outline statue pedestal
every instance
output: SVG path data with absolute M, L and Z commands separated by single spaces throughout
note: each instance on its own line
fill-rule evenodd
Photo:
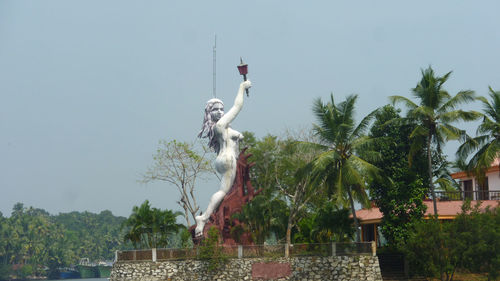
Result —
M 230 190 L 226 195 L 205 226 L 202 237 L 195 237 L 194 232 L 195 226 L 190 227 L 190 230 L 194 244 L 198 245 L 204 237 L 207 237 L 207 233 L 210 228 L 214 226 L 219 230 L 222 240 L 222 245 L 236 245 L 240 244 L 245 245 L 252 245 L 253 243 L 250 233 L 244 233 L 240 235 L 237 242 L 231 234 L 232 229 L 241 225 L 239 221 L 230 217 L 234 214 L 241 211 L 243 205 L 253 199 L 260 191 L 255 192 L 255 191 L 250 182 L 249 171 L 254 164 L 247 161 L 251 154 L 245 154 L 246 148 L 244 148 L 240 153 L 238 159 L 235 180 Z

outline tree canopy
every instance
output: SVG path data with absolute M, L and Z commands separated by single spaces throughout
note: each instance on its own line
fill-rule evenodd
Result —
M 500 151 L 500 91 L 494 91 L 490 86 L 489 91 L 489 95 L 491 102 L 484 97 L 479 97 L 477 98 L 481 103 L 483 107 L 483 118 L 482 122 L 478 127 L 476 133 L 477 136 L 473 138 L 467 138 L 457 151 L 457 155 L 461 161 L 466 162 L 468 157 L 472 155 L 466 167 L 467 170 L 474 173 L 480 179 L 484 178 L 484 172 L 488 169 L 495 159 L 499 157 Z
M 151 208 L 149 201 L 147 200 L 140 206 L 134 206 L 130 216 L 123 224 L 126 230 L 126 233 L 124 237 L 124 242 L 131 241 L 135 248 L 165 248 L 171 245 L 170 239 L 174 235 L 182 228 L 184 228 L 183 224 L 178 224 L 176 221 L 177 216 L 181 216 L 182 213 L 169 210 L 161 210 L 157 208 Z
M 355 212 L 354 199 L 364 206 L 369 206 L 369 199 L 366 192 L 367 182 L 378 173 L 378 168 L 371 163 L 379 157 L 379 153 L 371 149 L 371 139 L 365 135 L 371 120 L 377 111 L 368 114 L 357 125 L 354 119 L 355 105 L 357 98 L 356 94 L 348 96 L 345 101 L 336 104 L 332 93 L 328 102 L 324 104 L 320 99 L 314 100 L 313 111 L 318 123 L 313 125 L 314 132 L 318 138 L 318 142 L 311 143 L 319 152 L 304 170 L 310 172 L 313 184 L 324 187 L 332 199 L 343 206 L 350 206 L 356 229 L 356 240 L 360 242 L 359 226 Z
M 93 261 L 110 260 L 114 259 L 114 251 L 130 249 L 130 245 L 124 244 L 121 239 L 122 234 L 121 225 L 126 218 L 114 216 L 110 211 L 103 211 L 98 214 L 87 212 L 79 212 L 61 213 L 57 215 L 51 215 L 44 210 L 31 207 L 26 207 L 21 202 L 14 205 L 11 217 L 4 217 L 0 214 L 0 280 L 7 280 L 12 273 L 20 277 L 25 277 L 29 275 L 46 276 L 55 276 L 59 268 L 76 264 L 80 258 L 88 258 Z M 18 264 L 25 265 L 17 272 L 12 272 L 11 265 Z M 44 271 L 44 266 L 48 267 L 48 271 Z
M 399 110 L 387 104 L 377 112 L 374 123 L 370 131 L 370 137 L 375 138 L 373 150 L 380 151 L 381 157 L 374 164 L 380 169 L 379 176 L 372 181 L 369 186 L 370 194 L 372 199 L 383 214 L 381 226 L 381 231 L 389 244 L 404 243 L 407 239 L 412 224 L 418 221 L 422 218 L 426 208 L 423 201 L 428 189 L 427 185 L 426 158 L 421 154 L 414 156 L 412 167 L 408 163 L 408 156 L 410 152 L 410 133 L 414 130 L 414 125 L 390 121 L 400 119 Z
M 480 117 L 479 112 L 456 109 L 459 105 L 473 101 L 475 97 L 474 91 L 468 90 L 459 91 L 456 95 L 452 96 L 443 88 L 443 84 L 447 81 L 452 72 L 449 72 L 442 76 L 436 76 L 431 66 L 422 71 L 422 78 L 412 90 L 412 95 L 418 100 L 418 104 L 407 98 L 402 96 L 393 96 L 389 97 L 392 103 L 403 103 L 408 109 L 406 121 L 416 125 L 410 135 L 412 143 L 409 158 L 411 164 L 412 157 L 421 151 L 425 151 L 427 155 L 427 165 L 429 181 L 429 185 L 433 200 L 434 214 L 438 215 L 433 178 L 432 151 L 431 145 L 435 145 L 436 151 L 441 154 L 441 148 L 445 141 L 452 140 L 466 140 L 466 132 L 452 125 L 452 123 L 460 121 L 471 121 Z

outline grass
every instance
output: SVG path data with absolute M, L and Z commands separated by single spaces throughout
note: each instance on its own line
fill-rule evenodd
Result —
M 456 272 L 453 278 L 454 281 L 488 281 L 487 274 L 483 273 L 479 274 L 480 273 L 464 273 Z M 435 281 L 441 280 L 438 278 L 435 278 L 431 279 L 428 280 Z

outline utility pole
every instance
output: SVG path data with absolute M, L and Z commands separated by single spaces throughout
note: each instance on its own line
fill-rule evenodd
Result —
M 216 92 L 216 47 L 217 37 L 215 33 L 215 40 L 213 48 L 213 97 L 215 98 L 217 97 Z

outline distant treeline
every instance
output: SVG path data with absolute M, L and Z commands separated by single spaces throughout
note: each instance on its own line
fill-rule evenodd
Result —
M 58 268 L 74 265 L 82 258 L 88 258 L 92 261 L 107 260 L 113 260 L 115 250 L 129 249 L 132 247 L 123 242 L 122 224 L 127 218 L 112 215 L 111 211 L 106 210 L 98 214 L 87 212 L 79 212 L 61 213 L 57 215 L 51 215 L 45 210 L 31 207 L 27 208 L 21 203 L 16 203 L 10 217 L 4 217 L 0 211 L 0 280 L 6 279 L 9 275 L 14 274 L 19 277 L 50 275 L 51 272 L 56 272 Z

